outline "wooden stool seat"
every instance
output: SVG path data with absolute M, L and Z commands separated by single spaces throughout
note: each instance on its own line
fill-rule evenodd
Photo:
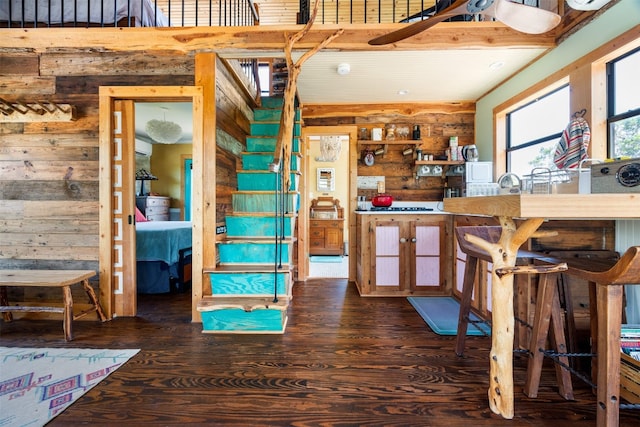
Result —
M 569 268 L 566 273 L 588 281 L 590 285 L 590 302 L 592 351 L 598 355 L 592 364 L 592 376 L 597 379 L 597 397 L 598 425 L 617 425 L 620 401 L 619 397 L 620 389 L 620 339 L 623 305 L 623 285 L 640 285 L 640 246 L 631 246 L 618 260 L 566 259 Z M 558 258 L 541 258 L 541 262 L 556 263 Z
M 541 315 L 546 315 L 545 321 L 537 322 L 539 329 L 545 328 L 544 342 L 533 338 L 543 334 L 535 328 L 528 347 L 531 355 L 528 363 L 527 390 L 531 393 L 530 397 L 535 397 L 538 387 L 541 374 L 543 352 L 536 351 L 545 345 L 549 322 L 553 320 L 552 346 L 559 352 L 566 353 L 566 345 L 560 305 L 556 289 L 557 283 L 557 274 L 568 269 L 566 263 L 545 263 L 541 265 L 533 265 L 534 259 L 545 256 L 539 253 L 518 250 L 516 266 L 495 270 L 496 275 L 501 276 L 508 274 L 539 274 L 540 278 L 536 308 L 536 320 Z M 498 226 L 473 226 L 471 227 L 456 227 L 455 231 L 457 239 L 461 249 L 467 256 L 465 268 L 456 342 L 456 353 L 459 357 L 463 354 L 472 296 L 474 280 L 479 261 L 493 262 L 490 255 L 469 242 L 464 236 L 471 234 L 479 237 L 489 242 L 497 242 L 500 238 L 502 228 Z M 574 399 L 570 373 L 568 369 L 556 364 L 556 375 L 559 386 L 559 394 L 568 400 Z M 549 310 L 538 311 L 543 304 L 549 304 Z M 567 358 L 563 357 L 559 360 L 566 364 Z M 532 348 L 536 350 L 534 355 Z
M 464 349 L 472 298 L 474 281 L 480 261 L 492 262 L 491 256 L 485 251 L 470 243 L 464 236 L 467 234 L 475 235 L 489 242 L 496 242 L 499 240 L 502 230 L 501 226 L 464 226 L 455 228 L 456 237 L 461 250 L 466 256 L 463 284 L 456 340 L 456 355 L 462 356 Z M 519 250 L 517 264 L 520 265 L 530 265 L 533 259 L 542 255 L 538 253 L 523 250 Z

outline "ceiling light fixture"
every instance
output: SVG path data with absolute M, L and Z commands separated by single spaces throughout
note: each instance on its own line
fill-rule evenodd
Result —
M 182 129 L 178 123 L 167 121 L 164 117 L 163 120 L 152 119 L 146 123 L 145 130 L 149 137 L 154 141 L 159 143 L 168 144 L 174 143 L 178 141 L 182 135 Z M 165 107 L 161 107 L 165 112 L 165 117 L 167 108 Z
M 405 89 L 400 89 L 402 90 L 398 90 L 397 94 L 401 96 L 404 96 L 408 94 L 409 92 L 409 91 Z
M 342 63 L 337 66 L 337 73 L 340 75 L 346 75 L 350 73 L 350 64 L 346 63 Z

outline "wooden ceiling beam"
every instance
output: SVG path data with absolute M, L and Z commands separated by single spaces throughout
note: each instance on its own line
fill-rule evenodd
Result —
M 286 36 L 300 30 L 302 25 L 289 26 L 215 27 L 165 28 L 46 28 L 27 29 L 0 28 L 0 51 L 25 50 L 35 52 L 88 50 L 86 51 L 151 51 L 214 52 L 228 57 L 278 53 L 283 52 Z M 428 31 L 397 43 L 383 46 L 369 46 L 369 40 L 399 28 L 404 24 L 383 24 L 321 25 L 311 29 L 296 46 L 296 50 L 309 50 L 340 28 L 344 28 L 344 33 L 330 44 L 327 49 L 343 51 L 430 50 L 448 49 L 541 48 L 553 48 L 556 44 L 554 32 L 538 35 L 523 34 L 496 22 L 444 22 Z

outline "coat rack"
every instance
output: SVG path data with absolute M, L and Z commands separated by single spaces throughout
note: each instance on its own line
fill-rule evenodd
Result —
M 60 104 L 48 101 L 26 103 L 20 101 L 10 102 L 0 98 L 0 122 L 63 122 L 75 120 L 76 111 L 74 107 L 68 104 Z

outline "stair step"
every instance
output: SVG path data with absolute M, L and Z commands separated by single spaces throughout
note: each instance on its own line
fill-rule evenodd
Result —
M 293 246 L 292 241 L 285 240 L 282 244 L 281 252 L 278 252 L 276 259 L 276 244 L 273 239 L 269 240 L 265 239 L 261 241 L 257 240 L 250 241 L 234 240 L 230 240 L 217 243 L 220 262 L 220 264 L 267 264 L 277 262 L 284 264 L 289 264 L 292 259 Z
M 247 152 L 274 152 L 276 147 L 277 142 L 277 138 L 273 137 L 261 136 L 249 136 L 246 138 Z M 294 137 L 292 143 L 292 152 L 299 152 L 300 148 L 299 137 Z
M 272 262 L 267 264 L 243 264 L 221 265 L 217 265 L 214 267 L 207 267 L 203 269 L 203 273 L 223 273 L 244 272 L 265 273 L 274 272 L 274 266 Z M 278 273 L 288 273 L 292 271 L 289 265 L 285 265 L 280 269 L 278 269 Z
M 299 205 L 299 196 L 296 192 L 292 192 L 285 194 L 278 194 L 276 199 L 276 194 L 272 191 L 240 191 L 232 193 L 232 207 L 234 212 L 273 212 L 282 209 L 281 197 L 284 197 L 284 208 L 286 213 L 290 213 L 297 212 Z
M 290 299 L 293 282 L 289 271 L 282 271 L 274 272 L 273 265 L 271 271 L 267 272 L 231 271 L 226 272 L 221 269 L 212 271 L 208 273 L 211 282 L 212 296 L 255 296 L 268 297 L 274 295 L 274 287 L 276 287 L 278 298 L 285 298 Z
M 230 333 L 239 334 L 250 333 L 281 334 L 285 331 L 287 320 L 287 310 L 289 302 L 281 299 L 274 303 L 272 297 L 257 298 L 253 297 L 205 297 L 197 304 L 197 310 L 201 313 L 203 328 L 203 333 Z
M 295 219 L 291 214 L 283 217 L 276 217 L 273 214 L 269 215 L 255 213 L 243 215 L 235 212 L 233 215 L 226 215 L 227 238 L 240 237 L 250 238 L 257 237 L 269 237 L 273 238 L 282 234 L 282 230 L 284 227 L 284 237 L 292 237 L 295 226 Z
M 254 110 L 254 121 L 258 122 L 261 121 L 279 121 L 281 116 L 282 112 L 281 106 L 277 108 L 261 108 Z M 294 114 L 294 120 L 299 121 L 301 117 L 301 110 L 296 110 Z
M 252 170 L 263 171 L 269 171 L 269 166 L 274 160 L 274 152 L 244 152 L 241 154 L 242 160 L 242 169 L 246 171 Z M 291 162 L 290 171 L 299 171 L 300 164 L 298 152 L 291 156 Z
M 281 97 L 262 97 L 261 100 L 261 107 L 264 108 L 282 108 L 282 107 L 284 103 L 284 99 Z
M 252 122 L 250 125 L 251 132 L 250 133 L 255 136 L 259 135 L 264 136 L 277 136 L 279 131 L 280 126 L 280 122 Z M 299 122 L 293 124 L 293 136 L 301 136 L 301 125 Z
M 243 191 L 281 191 L 283 184 L 278 175 L 267 171 L 237 171 L 238 190 Z M 297 191 L 299 188 L 299 182 L 300 174 L 296 172 L 292 172 L 290 175 L 290 180 L 289 191 Z

